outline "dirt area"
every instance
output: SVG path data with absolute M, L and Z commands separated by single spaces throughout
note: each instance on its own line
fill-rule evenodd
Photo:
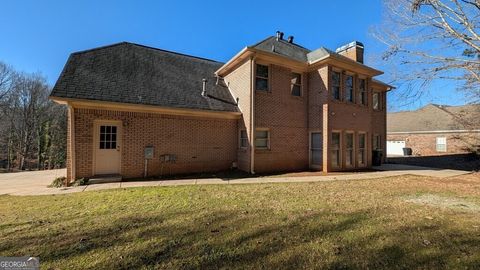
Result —
M 476 204 L 477 203 L 470 202 L 460 198 L 447 196 L 441 196 L 433 194 L 423 194 L 416 196 L 407 197 L 404 199 L 408 202 L 424 205 L 435 207 L 446 208 L 454 210 L 474 212 L 480 212 L 480 205 Z
M 462 170 L 473 171 L 480 171 L 480 156 L 473 154 L 456 154 L 454 155 L 428 156 L 422 156 L 400 157 L 388 157 L 388 163 L 413 165 L 420 166 L 437 168 L 448 169 Z

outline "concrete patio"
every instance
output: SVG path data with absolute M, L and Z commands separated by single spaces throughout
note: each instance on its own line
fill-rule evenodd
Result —
M 405 165 L 395 164 L 383 164 L 382 166 L 374 167 L 375 172 L 362 172 L 320 176 L 321 175 L 309 176 L 280 176 L 258 177 L 244 178 L 229 180 L 218 178 L 186 179 L 178 180 L 166 180 L 134 181 L 94 184 L 83 186 L 63 188 L 48 188 L 47 186 L 57 177 L 65 176 L 67 170 L 63 169 L 44 171 L 38 171 L 0 174 L 0 195 L 8 194 L 11 195 L 41 195 L 62 194 L 118 188 L 140 187 L 147 186 L 165 186 L 188 185 L 213 184 L 246 184 L 263 183 L 310 182 L 333 181 L 343 181 L 382 178 L 394 176 L 409 175 L 415 175 L 435 177 L 441 178 L 457 176 L 472 173 L 467 171 L 431 168 Z

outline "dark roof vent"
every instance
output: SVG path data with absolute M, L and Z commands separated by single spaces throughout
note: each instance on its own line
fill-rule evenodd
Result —
M 277 41 L 282 40 L 283 40 L 284 33 L 280 31 L 277 31 L 276 34 L 276 39 Z
M 287 43 L 293 43 L 294 37 L 293 36 L 289 36 L 287 41 L 289 42 Z

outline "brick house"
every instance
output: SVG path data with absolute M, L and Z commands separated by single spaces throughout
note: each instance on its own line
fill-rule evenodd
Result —
M 433 104 L 428 105 L 415 111 L 405 111 L 387 114 L 387 154 L 390 156 L 399 156 L 403 155 L 402 147 L 412 148 L 412 154 L 416 156 L 427 156 L 453 154 L 466 153 L 478 151 L 480 143 L 480 105 L 449 106 Z
M 322 48 L 311 51 L 293 42 L 293 37 L 283 39 L 283 32 L 277 34 L 242 50 L 226 63 L 196 57 L 125 42 L 71 54 L 51 94 L 51 100 L 68 105 L 68 149 L 67 176 L 69 180 L 97 175 L 117 174 L 127 178 L 226 170 L 233 167 L 251 173 L 308 170 L 338 171 L 368 168 L 372 163 L 372 148 L 385 149 L 386 127 L 386 92 L 392 87 L 372 78 L 383 73 L 363 64 L 363 45 L 356 41 L 340 48 L 335 52 Z

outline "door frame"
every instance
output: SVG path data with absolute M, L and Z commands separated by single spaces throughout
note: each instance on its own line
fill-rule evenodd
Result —
M 93 152 L 92 163 L 92 175 L 96 175 L 96 152 L 100 142 L 99 137 L 100 125 L 104 124 L 108 125 L 109 124 L 117 125 L 117 138 L 120 138 L 120 145 L 118 145 L 118 139 L 117 140 L 117 147 L 119 147 L 119 153 L 120 157 L 118 163 L 118 174 L 121 175 L 122 173 L 122 161 L 123 141 L 124 143 L 123 136 L 123 126 L 122 121 L 118 120 L 107 120 L 97 119 L 93 121 L 93 143 L 92 148 Z
M 323 134 L 322 130 L 313 130 L 309 131 L 309 141 L 308 139 L 309 145 L 308 149 L 309 155 L 309 168 L 311 169 L 318 170 L 322 170 L 323 168 Z M 322 147 L 321 151 L 322 155 L 322 163 L 318 165 L 313 165 L 312 162 L 312 151 L 311 146 L 312 148 L 312 134 L 315 133 L 319 133 L 321 136 L 321 143 Z

